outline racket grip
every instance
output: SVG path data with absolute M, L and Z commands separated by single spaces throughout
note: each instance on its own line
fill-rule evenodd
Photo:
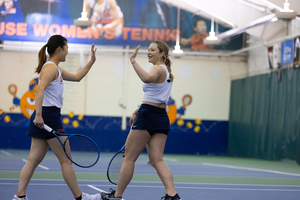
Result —
M 44 129 L 49 132 L 50 132 L 54 129 L 51 128 L 45 124 L 44 125 Z

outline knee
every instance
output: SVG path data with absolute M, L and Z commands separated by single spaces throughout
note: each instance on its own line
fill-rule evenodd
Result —
M 29 163 L 36 167 L 42 162 L 43 158 L 33 158 L 29 157 L 27 161 Z
M 72 162 L 68 159 L 61 159 L 59 160 L 60 164 L 61 165 L 72 165 Z
M 157 169 L 157 168 L 162 161 L 163 163 L 163 160 L 159 160 L 161 159 L 157 160 L 151 160 L 149 161 L 152 166 L 156 169 Z

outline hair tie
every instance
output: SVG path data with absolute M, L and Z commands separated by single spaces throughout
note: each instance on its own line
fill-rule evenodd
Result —
M 169 55 L 168 54 L 167 59 L 169 59 L 171 64 L 173 64 L 170 59 L 169 57 L 171 56 Z

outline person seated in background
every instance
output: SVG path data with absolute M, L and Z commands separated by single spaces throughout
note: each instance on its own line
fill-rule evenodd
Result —
M 211 49 L 213 48 L 207 45 L 203 42 L 205 38 L 209 36 L 209 35 L 207 32 L 207 28 L 206 23 L 202 20 L 196 20 L 194 24 L 194 29 L 195 33 L 189 38 L 181 38 L 181 39 L 180 43 L 183 45 L 191 45 L 191 49 L 194 50 L 198 50 Z

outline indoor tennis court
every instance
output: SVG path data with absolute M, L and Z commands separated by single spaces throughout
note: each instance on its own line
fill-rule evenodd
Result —
M 166 143 L 159 143 L 158 151 L 151 145 L 153 153 L 164 150 L 164 161 L 172 172 L 176 190 L 182 200 L 215 200 L 219 199 L 238 200 L 299 200 L 300 194 L 300 28 L 300 0 L 130 0 L 0 0 L 0 200 L 12 199 L 17 192 L 21 170 L 28 159 L 32 140 L 26 133 L 47 134 L 47 138 L 54 136 L 60 138 L 57 143 L 51 141 L 52 150 L 45 141 L 35 140 L 40 148 L 37 152 L 47 153 L 44 159 L 36 169 L 26 191 L 29 200 L 74 199 L 75 194 L 81 199 L 77 185 L 73 196 L 63 177 L 60 163 L 53 152 L 61 152 L 61 159 L 74 167 L 79 186 L 84 193 L 93 194 L 117 188 L 106 175 L 113 157 L 125 143 L 132 126 L 130 121 L 144 105 L 142 101 L 154 107 L 146 111 L 157 121 L 143 120 L 151 127 L 134 130 L 144 134 L 146 129 L 153 139 L 157 132 L 168 133 Z M 154 168 L 150 165 L 145 148 L 135 164 L 135 173 L 122 198 L 128 200 L 148 200 L 167 199 L 166 190 Z M 90 145 L 83 144 L 82 140 L 74 144 L 69 138 L 71 134 L 82 135 Z M 40 77 L 47 61 L 52 70 L 47 71 L 47 83 Z M 55 84 L 55 95 L 44 95 L 51 83 Z M 52 124 L 44 130 L 35 130 L 38 126 L 42 127 L 44 120 Z M 80 155 L 78 160 L 83 162 L 80 167 L 73 162 L 74 155 Z M 148 140 L 143 143 L 135 142 L 141 149 L 150 144 Z M 47 115 L 35 117 L 38 110 L 47 111 Z M 150 85 L 159 88 L 160 93 L 151 92 Z M 164 123 L 163 129 L 154 128 Z M 120 169 L 116 167 L 117 181 Z M 155 161 L 162 161 L 153 155 Z M 61 132 L 67 132 L 63 137 Z
M 255 159 L 248 159 L 221 157 L 165 155 L 165 161 L 172 170 L 177 191 L 186 199 L 205 199 L 209 200 L 226 199 L 231 199 L 236 200 L 243 199 L 250 200 L 254 199 L 261 200 L 267 199 L 278 200 L 284 199 L 297 200 L 300 194 L 300 178 L 299 167 L 295 162 L 287 161 L 283 162 L 277 161 L 267 161 Z M 28 188 L 28 199 L 40 199 L 42 194 L 44 200 L 57 199 L 72 199 L 72 195 L 62 178 L 59 164 L 54 154 L 50 151 L 35 172 Z M 149 200 L 160 199 L 164 194 L 165 190 L 156 173 L 152 166 L 148 165 L 148 157 L 144 153 L 137 161 L 133 180 L 124 194 L 124 199 L 130 199 L 135 200 L 142 199 Z M 28 155 L 28 151 L 20 150 L 1 150 L 1 164 L 0 168 L 1 180 L 1 199 L 10 199 L 16 190 L 18 185 L 18 179 L 19 173 Z M 80 188 L 85 192 L 92 194 L 102 191 L 109 191 L 109 188 L 116 188 L 106 179 L 106 169 L 109 161 L 113 154 L 107 153 L 103 153 L 98 164 L 89 169 L 75 167 Z

